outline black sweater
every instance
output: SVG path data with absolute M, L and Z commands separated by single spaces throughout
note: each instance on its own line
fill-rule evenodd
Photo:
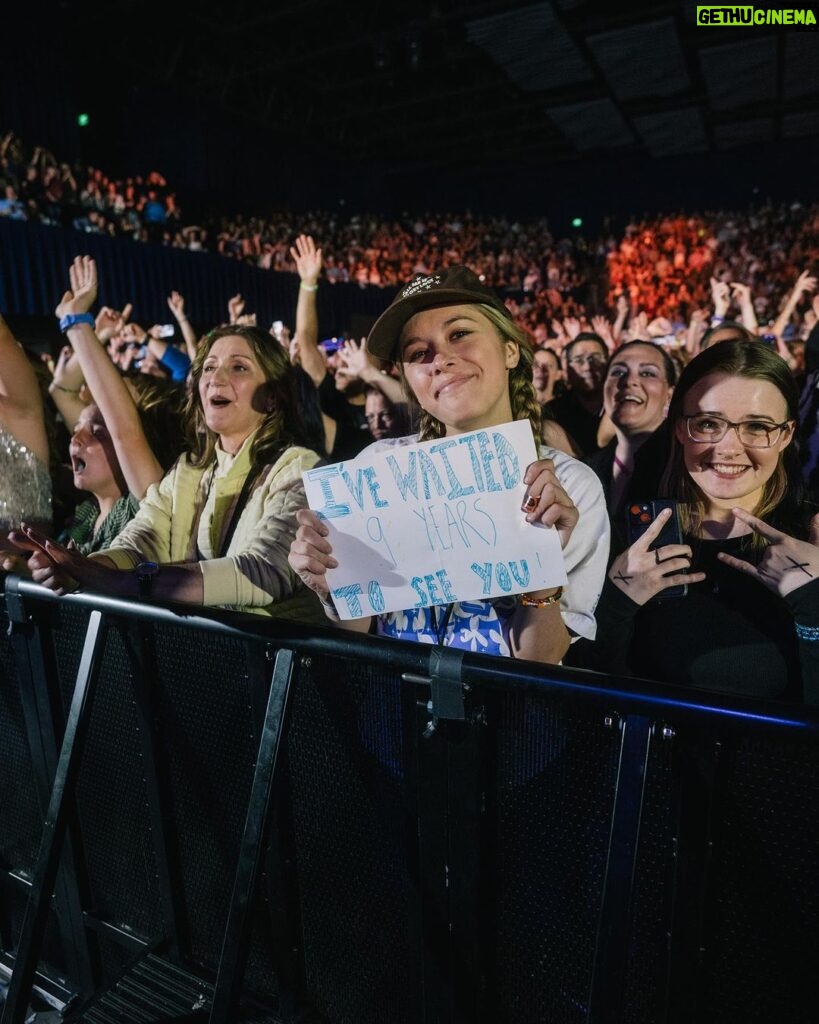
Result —
M 580 640 L 574 645 L 564 662 L 617 675 L 631 675 L 703 689 L 773 699 L 801 700 L 819 705 L 819 642 L 799 638 L 794 625 L 819 627 L 819 580 L 812 580 L 782 599 L 752 578 L 720 562 L 716 556 L 720 550 L 755 563 L 760 557 L 751 547 L 749 537 L 720 540 L 687 540 L 693 551 L 692 571 L 705 571 L 706 581 L 689 586 L 686 597 L 662 599 L 662 594 L 640 607 L 607 578 L 597 611 L 598 633 L 594 642 Z

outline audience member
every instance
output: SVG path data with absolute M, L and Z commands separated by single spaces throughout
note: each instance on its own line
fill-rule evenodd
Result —
M 700 688 L 771 698 L 819 700 L 819 520 L 815 506 L 805 502 L 794 438 L 798 393 L 784 360 L 758 343 L 731 340 L 707 349 L 685 368 L 675 390 L 670 409 L 671 455 L 660 492 L 680 502 L 684 541 L 651 548 L 670 515 L 664 510 L 642 536 L 613 560 L 598 611 L 600 626 L 596 643 L 571 652 L 580 664 Z M 687 585 L 685 597 L 663 597 L 666 589 Z
M 598 449 L 597 432 L 602 407 L 603 383 L 608 355 L 606 345 L 600 336 L 592 332 L 580 332 L 563 349 L 566 389 L 564 393 L 547 404 L 546 412 L 564 429 L 583 455 L 588 456 Z
M 407 441 L 449 436 L 518 419 L 529 419 L 537 443 L 540 436 L 540 411 L 531 382 L 532 351 L 527 334 L 517 327 L 500 299 L 465 267 L 454 267 L 442 275 L 415 277 L 374 325 L 366 347 L 374 357 L 396 361 L 411 396 L 419 407 L 420 435 Z M 560 661 L 569 646 L 571 633 L 594 637 L 593 611 L 605 566 L 608 547 L 608 524 L 599 483 L 587 467 L 560 452 L 541 448 L 542 459 L 528 466 L 523 477 L 528 492 L 523 513 L 527 522 L 558 528 L 569 580 L 568 588 L 538 592 L 519 598 L 455 603 L 441 609 L 425 607 L 377 616 L 376 631 L 382 635 L 550 662 Z M 319 594 L 331 619 L 339 619 L 331 603 L 325 571 L 336 564 L 323 522 L 310 510 L 298 513 L 300 524 L 289 561 L 307 585 Z M 349 628 L 365 631 L 372 627 L 367 618 L 344 623 Z M 401 438 L 375 444 L 401 444 Z
M 316 464 L 317 454 L 299 445 L 301 429 L 294 372 L 283 349 L 256 327 L 225 326 L 212 331 L 202 342 L 193 365 L 187 409 L 190 450 L 157 485 L 151 486 L 136 516 L 104 551 L 86 557 L 48 540 L 39 532 L 25 527 L 11 539 L 33 551 L 29 563 L 34 579 L 59 592 L 79 587 L 127 598 L 142 597 L 259 612 L 279 617 L 321 618 L 317 603 L 287 564 L 287 554 L 295 529 L 295 512 L 305 504 L 302 472 Z
M 676 366 L 662 347 L 649 342 L 633 341 L 619 347 L 609 361 L 604 386 L 604 409 L 614 428 L 615 436 L 604 448 L 590 456 L 587 462 L 600 478 L 611 517 L 616 527 L 620 526 L 625 506 L 633 501 L 650 499 L 658 496 L 660 480 L 669 454 L 669 439 L 664 424 L 676 378 Z

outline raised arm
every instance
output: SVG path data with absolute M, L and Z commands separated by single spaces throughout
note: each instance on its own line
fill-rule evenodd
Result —
M 365 338 L 358 346 L 353 340 L 346 341 L 339 351 L 339 357 L 348 373 L 359 378 L 363 382 L 380 390 L 392 404 L 396 405 L 407 402 L 400 382 L 388 374 L 383 372 L 372 360 L 365 347 Z
M 141 500 L 151 484 L 159 481 L 163 475 L 163 470 L 150 447 L 144 434 L 137 409 L 124 381 L 96 336 L 91 323 L 78 323 L 68 329 L 67 334 L 77 356 L 87 384 L 102 415 L 112 439 L 130 493 Z M 70 269 L 71 290 L 66 292 L 56 311 L 58 317 L 88 312 L 97 295 L 97 274 L 95 262 L 89 257 L 77 257 Z
M 778 338 L 782 338 L 792 315 L 804 294 L 815 291 L 817 287 L 817 278 L 810 275 L 808 270 L 801 272 L 792 291 L 788 297 L 770 332 Z
M 196 355 L 198 345 L 196 334 L 185 312 L 185 301 L 183 295 L 173 290 L 167 300 L 168 305 L 179 327 L 184 340 L 189 359 L 193 362 Z
M 1 314 L 0 316 L 0 423 L 21 443 L 30 449 L 40 461 L 47 465 L 49 460 L 48 442 L 45 427 L 42 399 L 34 369 Z
M 616 312 L 616 317 L 612 329 L 612 334 L 614 339 L 615 347 L 619 346 L 624 326 L 630 310 L 630 306 L 628 298 L 622 294 L 617 297 Z
M 295 262 L 300 281 L 296 313 L 296 326 L 294 338 L 297 342 L 301 364 L 318 388 L 327 373 L 326 364 L 318 345 L 319 337 L 319 329 L 317 307 L 317 298 L 318 280 L 322 265 L 322 250 L 316 247 L 312 237 L 302 234 L 296 240 L 295 246 L 291 247 L 290 254 Z
M 755 337 L 758 332 L 758 323 L 752 300 L 750 287 L 746 284 L 738 282 L 731 282 L 730 287 L 734 298 L 740 310 L 740 321 Z
M 49 387 L 49 393 L 70 434 L 74 429 L 85 404 L 80 395 L 84 380 L 79 362 L 70 345 L 64 345 L 60 352 Z

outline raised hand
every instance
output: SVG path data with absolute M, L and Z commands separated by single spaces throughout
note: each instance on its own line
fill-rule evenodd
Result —
M 249 313 L 247 314 L 243 314 L 238 317 L 234 323 L 238 326 L 257 326 L 257 315 L 254 313 Z
M 817 288 L 817 277 L 811 275 L 809 271 L 805 270 L 798 277 L 793 293 L 794 297 L 800 297 L 805 293 L 815 292 Z
M 717 279 L 711 276 L 710 280 L 712 300 L 714 305 L 714 315 L 724 317 L 730 305 L 731 297 L 730 290 L 728 284 Z
M 751 289 L 749 285 L 739 282 L 731 282 L 730 285 L 731 294 L 741 308 L 745 305 L 751 302 Z
M 120 332 L 129 319 L 132 311 L 132 306 L 129 302 L 121 312 L 106 306 L 101 308 L 96 318 L 95 327 L 95 332 L 100 341 L 107 342 L 116 334 Z
M 95 261 L 87 256 L 78 256 L 70 266 L 69 273 L 71 289 L 65 292 L 55 311 L 57 317 L 61 318 L 68 315 L 87 313 L 97 297 L 97 274 Z
M 228 300 L 228 304 L 229 324 L 236 324 L 244 309 L 245 302 L 241 294 L 237 293 Z
M 375 367 L 366 350 L 365 345 L 366 338 L 362 338 L 359 345 L 353 340 L 347 340 L 338 351 L 338 358 L 342 365 L 349 374 L 361 378 L 366 374 L 367 370 Z
M 778 530 L 742 509 L 736 508 L 732 510 L 735 517 L 747 525 L 758 535 L 768 542 L 758 566 L 725 553 L 718 554 L 718 558 L 724 563 L 756 579 L 769 589 L 783 597 L 819 576 L 819 514 L 815 515 L 811 521 L 809 540 L 802 541 Z
M 565 344 L 568 339 L 562 323 L 559 319 L 553 318 L 551 321 L 551 327 L 558 340 Z
M 300 234 L 297 239 L 294 246 L 290 248 L 290 253 L 296 265 L 296 269 L 303 284 L 312 286 L 317 284 L 322 265 L 322 250 L 316 247 L 313 239 L 310 235 Z
M 178 322 L 185 320 L 185 301 L 183 296 L 176 291 L 172 291 L 170 296 L 167 299 L 168 306 L 172 314 Z
M 592 317 L 591 321 L 592 329 L 602 338 L 609 350 L 613 350 L 615 344 L 612 330 L 612 326 L 605 316 L 600 315 Z
M 639 311 L 632 319 L 630 327 L 629 336 L 630 340 L 648 340 L 649 338 L 647 313 L 644 311 Z
M 643 605 L 650 599 L 669 587 L 700 582 L 706 578 L 703 572 L 685 572 L 690 565 L 692 554 L 690 546 L 679 544 L 668 544 L 654 550 L 649 550 L 650 546 L 657 538 L 671 515 L 671 509 L 666 508 L 661 511 L 642 536 L 614 560 L 608 574 L 611 581 L 638 605 Z
M 580 333 L 581 327 L 579 319 L 575 317 L 566 317 L 563 321 L 564 330 L 569 339 L 572 340 Z

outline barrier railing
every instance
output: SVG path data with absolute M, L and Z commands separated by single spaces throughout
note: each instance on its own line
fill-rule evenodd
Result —
M 9 630 L 0 646 L 0 963 L 11 975 L 1 1024 L 24 1021 L 33 988 L 63 1008 L 66 1020 L 306 1020 L 362 1024 L 437 1022 L 610 1022 L 813 1021 L 816 1009 L 810 991 L 819 914 L 819 715 L 808 709 L 696 694 L 654 684 L 223 614 L 144 606 L 84 595 L 57 598 L 28 581 L 8 577 L 4 600 Z

